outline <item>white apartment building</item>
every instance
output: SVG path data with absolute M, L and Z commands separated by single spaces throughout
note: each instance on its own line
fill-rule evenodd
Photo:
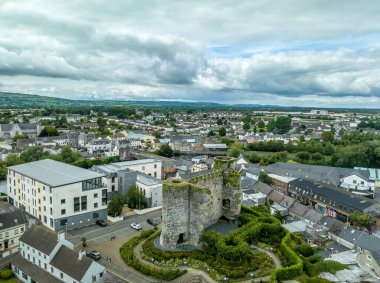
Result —
M 148 207 L 153 207 L 162 206 L 162 181 L 156 178 L 143 174 L 137 174 L 136 187 L 140 189 L 140 192 L 142 192 L 147 202 Z
M 23 212 L 19 209 L 15 209 L 9 205 L 5 204 L 0 206 L 1 211 L 5 211 L 0 213 L 0 258 L 16 253 L 19 249 L 19 239 L 26 230 L 26 225 L 27 221 Z
M 139 172 L 160 179 L 162 179 L 162 161 L 150 158 L 148 159 L 143 159 L 137 160 L 127 161 L 112 163 L 110 165 L 119 170 L 123 170 L 128 169 L 130 170 Z
M 146 199 L 148 207 L 161 206 L 162 204 L 162 161 L 153 159 L 144 159 L 138 160 L 120 162 L 101 165 L 95 165 L 90 169 L 104 175 L 102 182 L 108 187 L 108 199 L 112 198 L 115 194 L 120 193 L 127 194 L 130 187 L 135 186 L 139 187 Z
M 59 230 L 76 228 L 93 223 L 100 219 L 105 220 L 107 216 L 107 188 L 102 182 L 103 174 L 48 159 L 38 161 L 14 166 L 8 168 L 7 185 L 8 199 L 10 204 L 22 209 L 30 215 L 41 221 L 44 225 L 53 230 Z
M 52 283 L 60 282 L 71 283 L 96 283 L 103 282 L 105 277 L 106 271 L 105 267 L 87 257 L 84 252 L 78 253 L 74 251 L 74 245 L 66 239 L 63 232 L 58 234 L 40 225 L 33 225 L 30 229 L 26 231 L 20 239 L 20 254 L 11 260 L 11 268 L 17 278 L 23 282 L 34 283 L 43 283 L 47 282 Z

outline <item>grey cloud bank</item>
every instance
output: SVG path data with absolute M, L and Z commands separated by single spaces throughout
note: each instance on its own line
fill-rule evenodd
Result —
M 309 106 L 380 107 L 380 23 L 377 19 L 380 12 L 380 4 L 375 1 L 286 1 L 207 1 L 68 1 L 6 1 L 0 1 L 0 90 L 72 98 L 88 98 L 93 97 L 101 99 L 208 101 L 223 103 L 254 103 Z

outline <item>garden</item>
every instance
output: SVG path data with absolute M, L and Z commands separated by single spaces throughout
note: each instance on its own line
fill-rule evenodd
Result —
M 162 280 L 170 281 L 186 273 L 188 267 L 201 270 L 208 274 L 212 279 L 219 282 L 224 281 L 228 278 L 228 282 L 237 282 L 260 278 L 273 283 L 295 278 L 301 278 L 305 282 L 311 282 L 321 272 L 325 271 L 333 273 L 348 267 L 332 261 L 325 262 L 316 252 L 313 248 L 303 242 L 301 238 L 292 235 L 282 227 L 281 222 L 275 217 L 271 215 L 267 206 L 262 206 L 251 208 L 243 206 L 239 218 L 239 228 L 225 235 L 208 229 L 201 236 L 202 246 L 199 250 L 183 251 L 166 251 L 156 247 L 154 243 L 160 235 L 160 231 L 154 229 L 145 231 L 130 240 L 120 248 L 120 253 L 126 264 L 146 275 Z M 268 250 L 277 255 L 281 261 L 283 267 L 276 269 L 272 258 L 261 250 Z M 139 256 L 135 254 L 137 249 Z

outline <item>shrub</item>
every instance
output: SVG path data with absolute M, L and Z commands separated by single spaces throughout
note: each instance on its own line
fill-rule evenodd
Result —
M 172 269 L 163 270 L 163 269 L 154 268 L 141 262 L 134 254 L 134 248 L 143 240 L 147 238 L 153 234 L 155 230 L 151 229 L 152 230 L 146 230 L 142 232 L 139 236 L 134 237 L 124 244 L 120 249 L 120 254 L 126 264 L 130 266 L 144 274 L 148 276 L 151 276 L 161 280 L 170 281 L 175 279 L 187 272 L 186 270 Z
M 7 269 L 0 272 L 0 278 L 4 280 L 7 280 L 12 278 L 13 277 L 14 277 L 13 271 L 9 269 Z
M 296 253 L 297 253 L 305 257 L 308 257 L 314 255 L 314 250 L 310 245 L 306 244 L 302 244 L 294 248 Z

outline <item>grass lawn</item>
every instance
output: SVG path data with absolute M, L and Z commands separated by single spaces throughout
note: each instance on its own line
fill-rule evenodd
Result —
M 6 280 L 0 279 L 0 283 L 19 283 L 20 281 L 14 278 Z

